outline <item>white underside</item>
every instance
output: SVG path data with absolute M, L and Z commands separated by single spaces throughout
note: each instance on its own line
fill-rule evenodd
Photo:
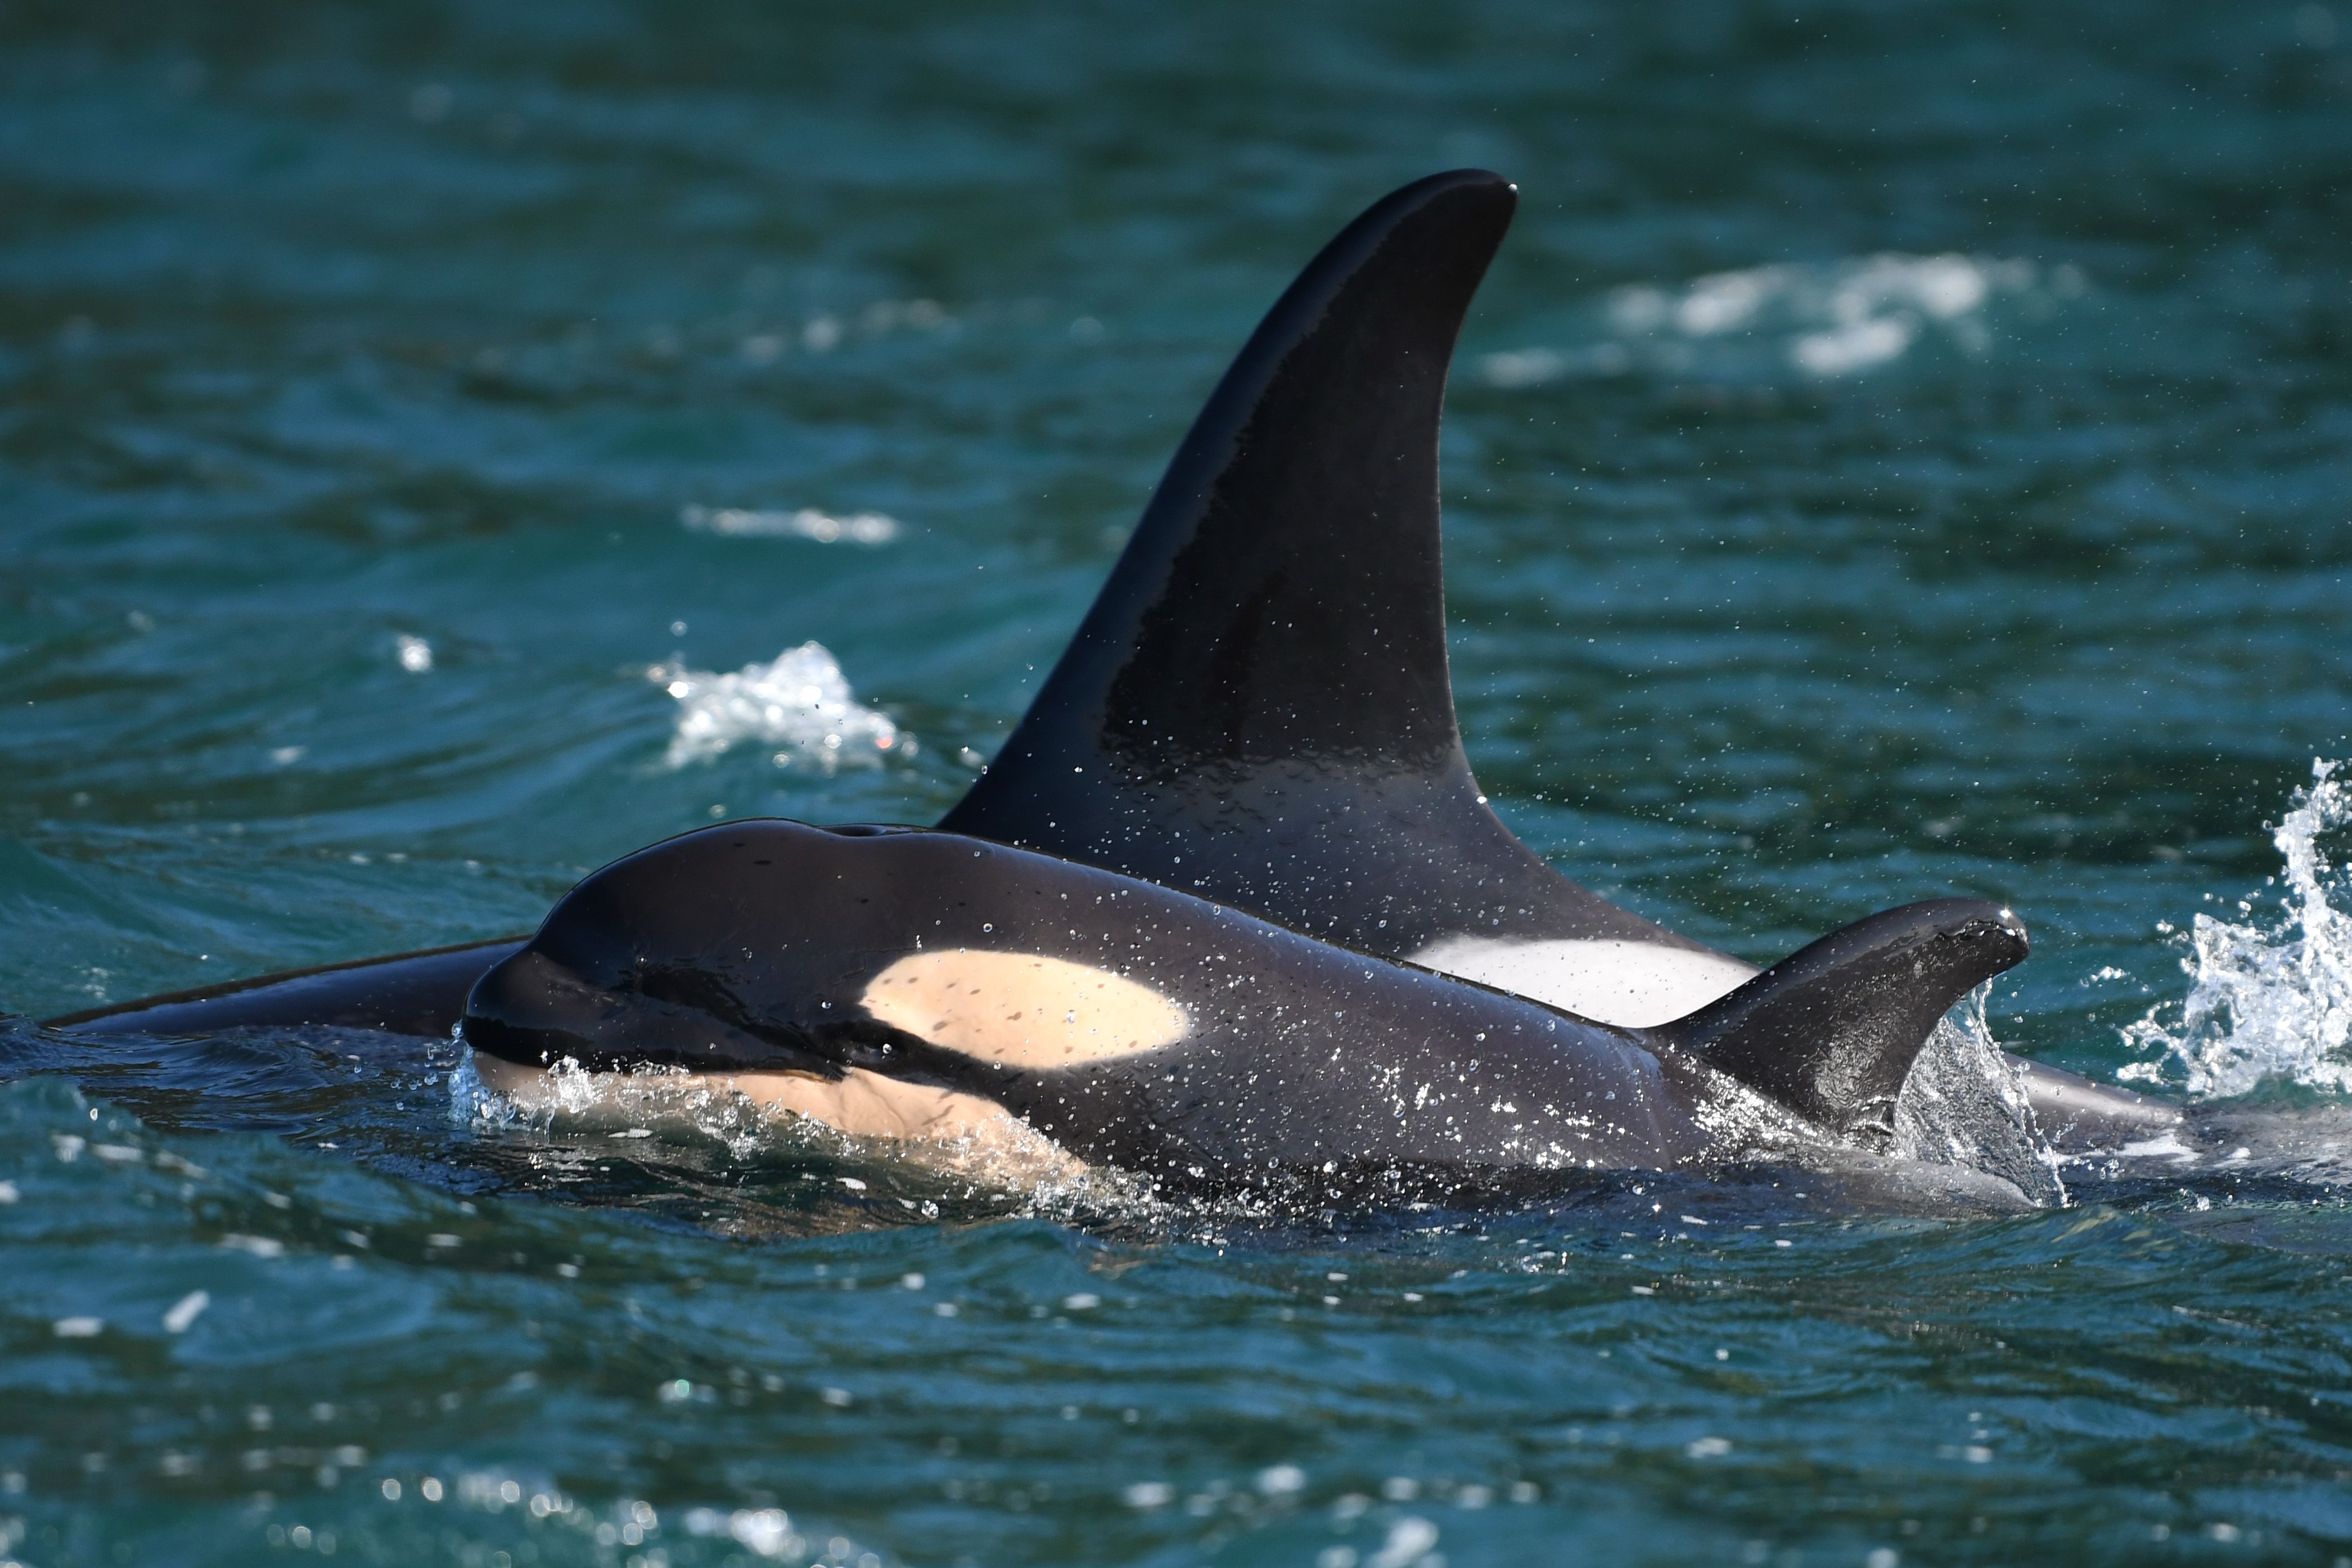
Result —
M 552 1070 L 516 1064 L 475 1052 L 471 1063 L 481 1084 L 525 1113 L 692 1121 L 700 1098 L 714 1094 L 741 1097 L 761 1110 L 803 1118 L 855 1138 L 888 1140 L 921 1163 L 1012 1184 L 1068 1178 L 1087 1167 L 1002 1106 L 978 1096 L 899 1080 L 852 1067 L 834 1080 L 799 1073 L 698 1073 L 672 1068 L 635 1072 L 588 1071 L 566 1061 Z
M 1649 1027 L 1687 1016 L 1735 989 L 1760 972 L 1724 954 L 1623 940 L 1504 940 L 1453 934 L 1410 955 L 1412 963 L 1542 1002 L 1591 1019 L 1624 1027 Z

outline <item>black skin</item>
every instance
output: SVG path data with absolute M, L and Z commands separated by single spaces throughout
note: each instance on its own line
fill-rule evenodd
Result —
M 428 1037 L 448 1037 L 475 984 L 493 964 L 519 951 L 527 939 L 518 936 L 257 977 L 79 1012 L 45 1021 L 47 1026 L 89 1033 L 203 1034 L 235 1028 L 320 1026 Z
M 1453 700 L 1444 637 L 1437 445 L 1446 368 L 1472 298 L 1514 215 L 1517 190 L 1497 174 L 1468 169 L 1423 179 L 1379 201 L 1324 248 L 1268 313 L 1196 419 L 1089 614 L 990 769 L 939 826 L 1116 869 L 1248 909 L 1277 923 L 1377 955 L 1403 960 L 1446 935 L 1622 940 L 1704 953 L 1708 947 L 1605 900 L 1552 868 L 1496 818 L 1468 766 Z M 2172 1106 L 2014 1058 L 2043 1131 L 2062 1148 L 2111 1147 L 2180 1121 Z
M 1513 217 L 1517 190 L 1495 174 L 1461 170 L 1416 182 L 1377 203 L 1328 244 L 1269 311 L 1195 420 L 1096 602 L 997 759 L 939 826 L 1087 862 L 1250 909 L 1289 928 L 1364 952 L 1401 958 L 1453 931 L 1510 937 L 1610 938 L 1701 948 L 1564 879 L 1517 839 L 1487 806 L 1462 749 L 1445 647 L 1437 440 L 1448 365 L 1469 304 Z
M 1446 368 L 1471 299 L 1510 222 L 1517 194 L 1499 175 L 1461 170 L 1414 183 L 1375 204 L 1312 260 L 1260 325 L 1200 415 L 1091 611 L 997 761 L 940 826 L 1193 892 L 1359 952 L 1400 960 L 1448 934 L 1614 939 L 1708 951 L 1569 881 L 1520 843 L 1486 806 L 1463 752 L 1445 658 L 1436 447 Z M 517 946 L 511 938 L 471 950 L 442 950 L 76 1014 L 53 1022 L 86 1030 L 191 1031 L 250 1025 L 333 1023 L 442 1036 L 455 1024 L 474 981 Z M 2170 1107 L 2024 1063 L 2044 1127 L 2101 1144 L 2178 1120 Z
M 638 852 L 590 877 L 558 904 L 539 933 L 476 986 L 461 1030 L 475 1050 L 526 1065 L 836 1075 L 852 1067 L 991 1099 L 1082 1158 L 1181 1183 L 1272 1168 L 1635 1169 L 1685 1166 L 1719 1150 L 1697 1120 L 1704 1108 L 1739 1100 L 1735 1073 L 1816 1120 L 1849 1132 L 1885 1112 L 1933 1024 L 1967 990 L 2024 956 L 2024 931 L 1990 904 L 1954 900 L 1886 913 L 1813 945 L 1703 1013 L 1662 1030 L 1618 1029 L 1428 971 L 1366 957 L 1152 883 L 958 836 L 921 831 L 830 830 L 757 819 L 700 830 Z M 876 1018 L 861 1000 L 877 975 L 908 955 L 973 951 L 1058 958 L 1137 981 L 1183 1006 L 1192 1026 L 1178 1043 L 1079 1066 L 1024 1069 L 966 1054 Z
M 1081 1158 L 1162 1174 L 1352 1158 L 1497 1166 L 1531 1163 L 1549 1147 L 1556 1163 L 1610 1167 L 1681 1163 L 1706 1146 L 1689 1114 L 1710 1076 L 1682 1058 L 1672 1073 L 1635 1035 L 1563 1017 L 1533 1004 L 1344 951 L 1150 883 L 965 837 L 926 832 L 849 835 L 761 819 L 702 830 L 635 854 L 589 878 L 562 900 L 533 940 L 477 985 L 461 1030 L 474 1049 L 537 1067 L 568 1057 L 592 1068 L 668 1065 L 705 1071 L 800 1071 L 832 1077 L 853 1066 L 995 1100 Z M 1125 975 L 1181 1004 L 1193 1023 L 1181 1045 L 1084 1066 L 1025 1070 L 969 1057 L 873 1020 L 859 1000 L 875 975 L 908 953 L 960 950 L 1045 955 Z

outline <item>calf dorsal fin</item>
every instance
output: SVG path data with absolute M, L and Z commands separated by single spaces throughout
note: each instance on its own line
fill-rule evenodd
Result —
M 1825 1127 L 1848 1134 L 1891 1133 L 1894 1104 L 1915 1059 L 1942 1016 L 1971 989 L 2021 961 L 2030 950 L 2026 931 L 2011 911 L 1983 900 L 1950 898 L 1911 904 L 1874 914 L 1818 940 L 1715 1003 L 1649 1032 Z

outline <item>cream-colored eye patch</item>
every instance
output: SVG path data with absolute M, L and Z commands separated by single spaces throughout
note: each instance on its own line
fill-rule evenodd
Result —
M 980 1058 L 1020 1067 L 1052 1068 L 1160 1048 L 1182 1039 L 1191 1026 L 1186 1010 L 1154 989 L 1110 972 L 1050 956 L 959 949 L 908 955 L 895 962 L 868 983 L 861 1000 L 873 1018 L 940 1046 Z

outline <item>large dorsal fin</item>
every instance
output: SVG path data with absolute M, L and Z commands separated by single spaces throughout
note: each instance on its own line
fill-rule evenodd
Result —
M 1844 1133 L 1891 1133 L 1893 1110 L 1906 1078 L 1939 1019 L 1971 989 L 2025 958 L 2030 946 L 2025 930 L 2011 911 L 1980 900 L 1948 899 L 1915 903 L 1878 913 L 1822 937 L 1710 1005 L 1650 1032 L 1822 1125 Z
M 1446 371 L 1465 312 L 1515 210 L 1516 190 L 1495 174 L 1463 170 L 1424 179 L 1387 196 L 1326 246 L 1266 316 L 1194 423 L 1090 614 L 991 769 L 939 826 L 1118 869 L 1230 901 L 1300 929 L 1379 952 L 1403 952 L 1448 933 L 1613 937 L 1696 946 L 1559 879 L 1487 810 L 1463 753 L 1452 700 L 1444 629 L 1437 451 Z

